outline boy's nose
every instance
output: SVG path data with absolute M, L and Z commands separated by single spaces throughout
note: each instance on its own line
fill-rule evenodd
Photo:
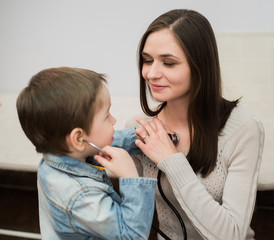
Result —
M 112 120 L 112 124 L 115 125 L 116 121 L 116 118 L 111 115 Z

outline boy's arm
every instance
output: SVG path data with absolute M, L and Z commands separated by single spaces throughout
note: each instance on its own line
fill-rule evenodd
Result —
M 135 141 L 137 138 L 134 127 L 130 127 L 132 128 L 127 128 L 120 130 L 116 130 L 113 135 L 114 139 L 112 143 L 112 146 L 115 147 L 122 148 L 128 152 L 131 156 L 134 156 L 142 153 L 142 151 L 136 146 Z M 91 156 L 86 159 L 86 162 L 94 164 L 93 160 L 93 156 Z
M 113 147 L 117 147 L 125 149 L 131 156 L 136 155 L 141 153 L 141 150 L 136 146 L 135 141 L 137 138 L 134 127 L 130 127 L 132 128 L 126 128 L 122 130 L 116 130 L 114 134 L 114 140 L 112 144 Z
M 120 188 L 120 193 L 123 199 L 122 202 L 118 195 L 112 188 L 106 193 L 105 190 L 98 188 L 83 192 L 80 197 L 76 200 L 72 210 L 72 227 L 86 233 L 99 238 L 108 239 L 121 239 L 125 240 L 130 239 L 138 239 L 143 240 L 148 239 L 150 232 L 154 210 L 154 202 L 156 179 L 146 178 L 120 178 L 119 182 Z

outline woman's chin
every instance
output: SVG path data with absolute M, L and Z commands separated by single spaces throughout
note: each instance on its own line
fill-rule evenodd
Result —
M 160 102 L 165 102 L 168 100 L 166 98 L 159 96 L 155 95 L 157 96 L 152 96 L 153 101 Z

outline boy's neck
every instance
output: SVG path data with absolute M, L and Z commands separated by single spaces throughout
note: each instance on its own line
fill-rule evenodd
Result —
M 84 156 L 83 153 L 78 152 L 74 151 L 75 152 L 71 152 L 67 154 L 67 156 L 81 161 L 84 162 L 86 162 L 86 157 L 88 156 Z

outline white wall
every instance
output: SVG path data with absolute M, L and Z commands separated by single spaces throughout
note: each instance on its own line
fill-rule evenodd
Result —
M 138 79 L 136 57 L 136 52 L 139 40 L 150 22 L 156 17 L 169 10 L 176 8 L 189 8 L 199 11 L 208 18 L 216 32 L 274 32 L 274 1 L 270 0 L 187 0 L 137 0 L 133 1 L 129 0 L 0 0 L 0 93 L 17 93 L 24 88 L 32 75 L 45 68 L 63 66 L 69 66 L 87 68 L 100 72 L 108 74 L 110 92 L 113 97 L 117 96 L 122 97 L 138 97 Z

